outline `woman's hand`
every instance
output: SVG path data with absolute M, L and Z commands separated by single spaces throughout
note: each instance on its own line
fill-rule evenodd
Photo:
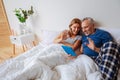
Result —
M 62 43 L 63 41 L 63 39 L 61 38 L 57 40 L 58 43 Z
M 68 60 L 72 60 L 76 58 L 76 56 L 71 56 L 70 53 L 67 57 Z
M 69 34 L 68 35 L 68 30 L 64 30 L 61 35 L 61 39 L 64 40 L 66 40 L 68 38 Z
M 67 35 L 68 31 L 69 30 L 65 30 L 57 36 L 54 40 L 54 43 L 64 43 L 65 42 L 64 39 L 65 41 L 68 37 L 68 33 Z

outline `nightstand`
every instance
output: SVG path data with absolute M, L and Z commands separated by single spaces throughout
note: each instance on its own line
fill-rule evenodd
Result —
M 29 34 L 25 34 L 16 36 L 11 35 L 13 36 L 10 36 L 10 39 L 13 45 L 13 53 L 15 56 L 16 51 L 15 48 L 16 50 L 15 46 L 18 46 L 16 45 L 21 46 L 22 46 L 23 52 L 25 52 L 25 49 L 35 46 L 34 40 L 35 42 L 35 37 L 33 33 L 27 33 Z

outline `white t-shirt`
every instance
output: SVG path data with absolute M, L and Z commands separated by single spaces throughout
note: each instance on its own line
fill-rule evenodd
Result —
M 78 35 L 74 38 L 70 38 L 69 36 L 66 40 L 63 41 L 73 44 L 75 44 L 73 43 L 77 40 L 81 40 L 82 36 Z

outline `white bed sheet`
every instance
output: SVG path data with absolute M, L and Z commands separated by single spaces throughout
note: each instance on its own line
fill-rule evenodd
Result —
M 4 62 L 0 64 L 0 80 L 4 79 L 4 77 L 11 74 L 15 72 L 17 72 L 17 70 L 19 70 L 23 68 L 24 67 L 23 63 L 24 65 L 23 61 L 29 57 L 31 57 L 31 59 L 34 58 L 35 55 L 44 48 L 43 45 L 39 45 L 32 48 L 32 49 L 14 58 L 7 60 Z M 11 68 L 11 72 L 10 70 Z
M 15 58 L 7 60 L 4 63 L 0 64 L 0 80 L 28 80 L 32 79 L 37 80 L 100 80 L 100 73 L 98 72 L 98 68 L 94 62 L 93 61 L 93 60 L 88 57 L 84 55 L 79 56 L 77 59 L 68 61 L 68 60 L 65 59 L 66 53 L 65 55 L 65 51 L 63 51 L 61 47 L 61 50 L 60 47 L 56 46 L 55 46 L 54 50 L 52 47 L 49 49 L 45 49 L 45 46 L 47 46 L 43 44 L 39 44 L 39 45 L 24 53 L 20 55 Z M 48 52 L 44 52 L 44 54 L 40 54 L 40 53 L 43 49 L 48 50 Z M 119 76 L 118 80 L 120 80 L 120 70 L 119 72 Z M 39 57 L 37 56 L 41 56 L 35 60 L 34 58 Z M 52 53 L 49 53 L 50 52 Z M 49 54 L 51 55 L 48 55 Z M 59 54 L 61 55 L 58 55 Z M 44 56 L 45 55 L 47 56 Z M 24 74 L 21 74 L 22 73 Z
M 62 49 L 61 45 L 60 45 L 55 44 L 51 45 L 45 48 L 41 45 L 39 45 L 35 47 L 29 51 L 26 52 L 20 55 L 15 58 L 11 59 L 5 61 L 4 63 L 0 64 L 0 80 L 22 80 L 20 79 L 25 80 L 34 79 L 38 79 L 38 78 L 42 80 L 51 80 L 52 76 L 55 71 L 53 71 L 50 69 L 58 65 L 63 64 L 67 62 L 65 55 L 67 55 L 63 49 Z

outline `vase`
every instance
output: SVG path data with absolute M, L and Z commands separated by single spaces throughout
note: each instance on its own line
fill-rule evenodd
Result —
M 19 34 L 21 35 L 29 33 L 31 33 L 31 29 L 25 24 L 27 23 L 20 23 L 19 26 Z
M 26 34 L 26 23 L 19 23 L 19 33 L 20 35 L 25 34 Z

